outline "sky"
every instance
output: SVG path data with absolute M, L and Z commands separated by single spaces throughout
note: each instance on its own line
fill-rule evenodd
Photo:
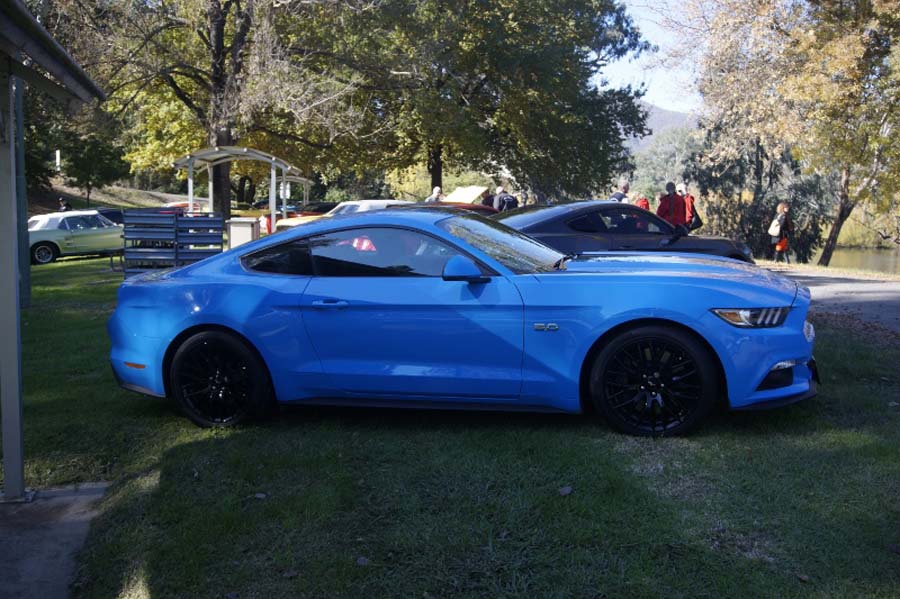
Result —
M 693 113 L 698 111 L 702 105 L 702 99 L 694 89 L 693 76 L 689 69 L 680 69 L 662 68 L 654 64 L 653 56 L 643 56 L 636 60 L 628 58 L 612 64 L 602 72 L 602 78 L 606 79 L 612 87 L 621 87 L 629 84 L 636 88 L 643 84 L 646 90 L 644 100 L 652 104 L 668 110 Z M 660 47 L 661 53 L 671 41 L 673 36 L 670 32 L 663 30 L 657 23 L 659 17 L 647 8 L 648 0 L 623 0 L 628 12 L 641 32 L 643 37 L 652 44 Z M 678 8 L 679 0 L 669 0 L 669 6 Z

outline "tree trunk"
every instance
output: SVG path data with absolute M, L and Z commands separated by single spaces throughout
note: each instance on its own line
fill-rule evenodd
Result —
M 848 168 L 844 168 L 841 173 L 840 187 L 838 191 L 839 202 L 837 214 L 827 239 L 824 245 L 822 254 L 818 261 L 819 266 L 828 266 L 837 243 L 840 232 L 843 225 L 850 215 L 855 206 L 855 202 L 849 197 L 849 186 L 850 174 Z
M 443 168 L 442 155 L 442 145 L 439 145 L 429 148 L 428 153 L 427 169 L 431 177 L 431 187 L 443 187 L 442 180 L 442 172 Z
M 213 166 L 214 195 L 213 202 L 213 210 L 220 212 L 225 220 L 231 219 L 231 196 L 230 173 L 231 162 Z M 210 144 L 214 146 L 229 146 L 235 143 L 230 127 L 226 127 L 218 129 L 210 135 Z

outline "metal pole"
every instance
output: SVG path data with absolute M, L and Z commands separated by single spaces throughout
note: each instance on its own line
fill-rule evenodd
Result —
M 286 170 L 282 169 L 281 189 L 282 211 L 282 216 L 287 219 L 287 198 L 286 194 L 287 184 L 285 179 L 286 177 Z
M 306 207 L 308 203 L 309 191 L 309 184 L 305 182 L 303 184 L 304 189 L 303 194 L 303 206 Z
M 213 170 L 213 165 L 207 165 L 208 181 L 208 212 L 213 212 L 214 183 Z
M 4 475 L 4 501 L 18 500 L 24 497 L 24 457 L 22 413 L 20 319 L 18 275 L 18 246 L 16 230 L 17 217 L 16 194 L 16 181 L 14 169 L 14 138 L 13 95 L 9 64 L 11 59 L 7 58 L 0 66 L 0 248 L 0 312 L 3 316 L 0 320 L 0 406 Z
M 14 78 L 15 89 L 16 139 L 16 157 L 15 161 L 16 173 L 16 198 L 18 214 L 27 215 L 27 208 L 24 137 L 23 124 L 24 117 L 23 102 L 24 82 L 20 79 Z M 25 308 L 29 306 L 31 297 L 30 288 L 30 260 L 29 237 L 26 218 L 19 218 L 17 224 L 19 248 L 19 293 L 20 307 Z
M 193 200 L 193 175 L 194 171 L 193 166 L 194 159 L 190 158 L 188 162 L 188 211 L 192 212 L 194 211 Z
M 276 172 L 276 167 L 273 162 L 270 167 L 270 186 L 269 195 L 270 221 L 270 233 L 275 233 L 276 215 L 277 206 L 276 203 L 276 181 L 277 177 Z

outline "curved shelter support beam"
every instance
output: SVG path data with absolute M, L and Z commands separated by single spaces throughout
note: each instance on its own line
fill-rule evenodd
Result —
M 210 176 L 208 211 L 213 211 L 213 184 L 212 167 L 235 161 L 247 160 L 262 161 L 270 164 L 270 185 L 269 210 L 273 230 L 277 211 L 276 188 L 277 170 L 282 170 L 282 179 L 300 172 L 297 168 L 276 156 L 251 148 L 235 146 L 218 146 L 201 149 L 183 156 L 175 160 L 172 164 L 175 169 L 188 171 L 188 185 L 189 201 L 193 204 L 193 172 L 194 166 L 200 168 L 205 166 Z M 300 177 L 295 177 L 300 180 L 309 181 Z

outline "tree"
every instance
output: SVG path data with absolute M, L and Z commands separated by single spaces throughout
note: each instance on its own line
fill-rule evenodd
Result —
M 801 67 L 789 73 L 784 86 L 785 96 L 804 117 L 800 123 L 799 148 L 801 157 L 818 172 L 837 172 L 839 176 L 835 192 L 838 200 L 833 224 L 825 243 L 819 264 L 828 266 L 843 225 L 856 206 L 871 199 L 891 198 L 900 191 L 900 150 L 895 141 L 900 124 L 900 39 L 900 2 L 888 0 L 882 2 L 819 0 L 812 3 L 798 26 L 791 31 L 790 57 Z
M 705 205 L 705 229 L 710 233 L 743 240 L 749 245 L 756 256 L 765 256 L 771 253 L 771 241 L 767 231 L 779 202 L 786 201 L 791 205 L 791 216 L 795 226 L 790 242 L 799 262 L 808 262 L 821 244 L 822 233 L 831 205 L 828 189 L 830 182 L 815 174 L 805 175 L 801 172 L 800 163 L 793 158 L 789 150 L 782 151 L 776 156 L 769 155 L 761 142 L 752 145 L 740 144 L 746 149 L 744 154 L 728 160 L 720 159 L 713 165 L 704 156 L 717 142 L 715 136 L 724 132 L 706 124 L 707 136 L 704 147 L 688 159 L 685 176 L 698 186 Z
M 900 29 L 897 1 L 839 0 L 794 1 L 790 0 L 689 0 L 687 14 L 694 16 L 691 26 L 703 31 L 702 64 L 699 85 L 708 108 L 707 121 L 724 132 L 705 158 L 710 165 L 725 164 L 747 154 L 756 145 L 775 160 L 789 147 L 804 169 L 818 174 L 823 182 L 833 182 L 835 215 L 819 264 L 828 265 L 843 224 L 857 205 L 879 196 L 883 210 L 900 185 L 900 155 L 892 138 L 900 122 L 900 81 L 897 70 L 897 39 Z
M 673 127 L 662 132 L 654 137 L 650 145 L 634 157 L 635 168 L 631 188 L 634 192 L 642 193 L 652 200 L 657 193 L 665 191 L 666 182 L 676 182 L 689 179 L 686 175 L 691 159 L 701 152 L 702 138 L 696 129 L 685 127 Z
M 387 45 L 381 49 L 382 60 L 389 68 L 367 74 L 390 125 L 392 141 L 384 145 L 394 168 L 426 162 L 433 186 L 442 185 L 445 168 L 509 174 L 522 184 L 547 193 L 583 194 L 607 181 L 628 156 L 622 138 L 644 133 L 645 114 L 635 101 L 639 94 L 631 90 L 598 90 L 590 81 L 609 61 L 647 49 L 622 6 L 601 0 L 491 0 L 474 4 L 467 0 L 409 0 L 386 3 L 385 10 L 370 15 L 386 33 Z M 362 61 L 363 47 L 353 61 Z
M 91 114 L 83 116 L 62 135 L 61 142 L 64 158 L 64 172 L 74 185 L 85 191 L 87 204 L 90 207 L 90 196 L 93 189 L 102 187 L 127 176 L 131 170 L 128 163 L 123 160 L 123 149 L 117 145 L 116 128 L 104 114 L 96 111 Z
M 290 59 L 282 44 L 291 38 L 291 29 L 320 13 L 332 16 L 354 15 L 369 4 L 361 0 L 311 0 L 293 3 L 276 0 L 175 0 L 164 2 L 107 2 L 103 0 L 57 0 L 57 12 L 79 39 L 73 47 L 94 76 L 105 83 L 111 97 L 107 107 L 131 126 L 133 145 L 130 154 L 140 165 L 164 168 L 174 155 L 184 154 L 199 145 L 236 145 L 257 131 L 264 140 L 270 121 L 288 116 L 294 131 L 304 124 L 296 117 L 304 113 L 306 120 L 321 125 L 340 90 L 353 89 L 353 84 L 337 83 L 330 77 L 308 69 L 301 62 Z M 227 218 L 230 213 L 230 164 L 214 167 L 216 202 Z M 170 138 L 160 134 L 170 125 L 178 130 L 178 135 Z M 343 121 L 334 113 L 332 121 Z

